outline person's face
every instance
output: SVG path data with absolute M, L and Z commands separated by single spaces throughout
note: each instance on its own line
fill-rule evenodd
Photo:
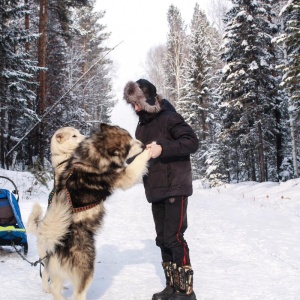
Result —
M 136 103 L 132 103 L 132 106 L 135 111 L 136 112 L 140 112 L 142 110 L 140 104 Z

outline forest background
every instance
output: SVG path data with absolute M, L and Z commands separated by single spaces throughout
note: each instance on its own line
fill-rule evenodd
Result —
M 166 14 L 169 30 L 165 43 L 149 49 L 145 65 L 145 78 L 153 82 L 162 93 L 194 129 L 200 140 L 199 150 L 192 157 L 194 179 L 200 179 L 215 185 L 225 182 L 256 181 L 283 181 L 299 177 L 300 158 L 298 154 L 300 143 L 299 117 L 300 111 L 300 0 L 233 0 L 228 3 L 221 0 L 211 0 L 211 8 L 215 13 L 208 17 L 196 1 L 193 15 L 189 24 L 185 24 L 180 11 L 175 5 L 170 5 Z M 31 170 L 41 181 L 51 167 L 49 145 L 52 134 L 58 127 L 73 126 L 85 134 L 102 122 L 109 123 L 112 109 L 118 100 L 112 89 L 115 67 L 108 54 L 115 49 L 106 46 L 110 35 L 103 21 L 105 10 L 95 10 L 95 0 L 2 0 L 0 7 L 0 168 L 24 170 Z

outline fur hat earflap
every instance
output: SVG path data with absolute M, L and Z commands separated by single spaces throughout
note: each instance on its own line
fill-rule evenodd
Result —
M 126 103 L 135 104 L 139 104 L 142 110 L 143 110 L 150 113 L 156 113 L 160 111 L 160 105 L 156 98 L 155 97 L 153 102 L 155 103 L 152 105 L 150 104 L 152 99 L 146 99 L 146 97 L 142 90 L 137 83 L 133 81 L 130 81 L 125 85 L 123 98 L 128 102 Z

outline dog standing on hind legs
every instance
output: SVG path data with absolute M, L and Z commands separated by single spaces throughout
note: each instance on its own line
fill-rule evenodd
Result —
M 45 258 L 44 262 L 46 271 L 50 278 L 51 290 L 55 300 L 60 300 L 64 299 L 61 293 L 64 280 L 69 279 L 73 286 L 73 299 L 78 300 L 85 300 L 88 289 L 92 281 L 94 273 L 94 265 L 96 253 L 95 242 L 95 235 L 101 226 L 105 212 L 103 202 L 112 194 L 114 190 L 120 188 L 124 190 L 137 183 L 147 171 L 147 164 L 150 157 L 150 150 L 144 150 L 141 142 L 132 138 L 128 132 L 120 127 L 101 124 L 99 129 L 81 142 L 59 176 L 56 187 L 57 190 L 49 207 L 43 219 L 40 204 L 35 204 L 28 220 L 27 231 L 37 235 L 38 251 L 41 258 Z M 126 161 L 131 158 L 135 158 L 128 166 Z
M 55 131 L 51 139 L 50 150 L 51 148 L 51 161 L 54 172 L 54 187 L 52 192 L 50 195 L 54 193 L 59 176 L 62 172 L 66 165 L 68 161 L 71 157 L 81 141 L 82 141 L 87 137 L 81 134 L 79 130 L 73 127 L 62 127 Z M 43 292 L 50 293 L 49 278 L 46 268 L 43 268 L 41 277 L 42 277 Z M 51 201 L 50 196 L 48 201 Z

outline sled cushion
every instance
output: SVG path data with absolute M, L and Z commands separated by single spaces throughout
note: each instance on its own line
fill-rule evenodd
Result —
M 6 227 L 0 226 L 0 232 L 3 231 L 10 232 L 8 231 L 13 231 L 18 232 L 16 231 L 21 232 L 25 232 L 27 231 L 23 228 L 16 228 L 13 226 L 4 226 Z
M 12 209 L 8 199 L 7 197 L 3 198 L 0 198 L 0 226 L 5 226 L 12 225 L 16 224 L 16 220 Z

